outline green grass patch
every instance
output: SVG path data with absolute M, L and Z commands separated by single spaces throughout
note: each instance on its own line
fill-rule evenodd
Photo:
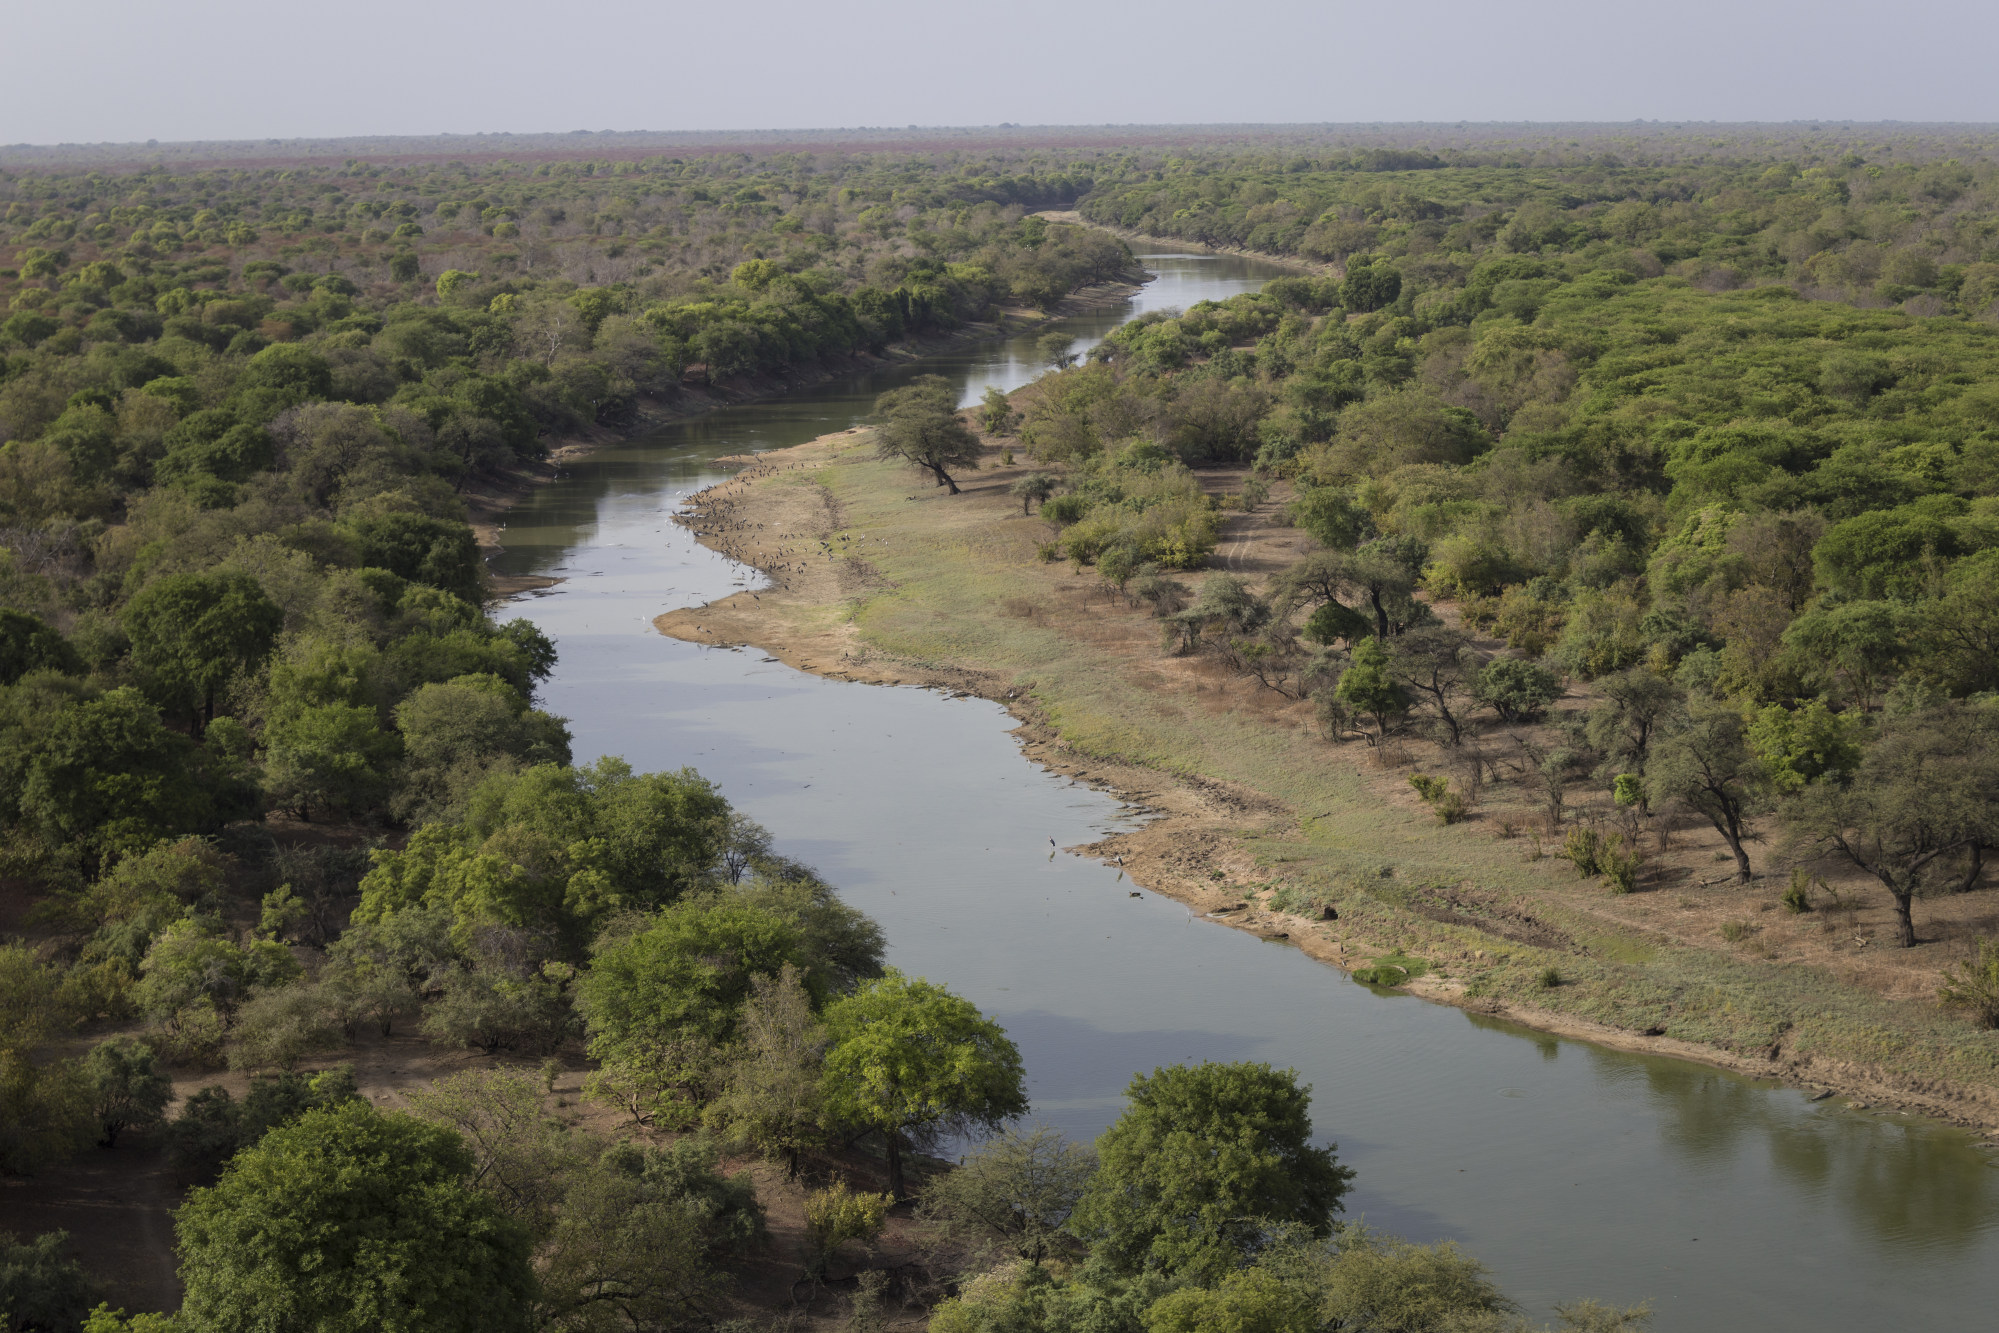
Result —
M 1379 987 L 1398 987 L 1426 974 L 1431 969 L 1424 959 L 1409 956 L 1398 950 L 1375 959 L 1366 967 L 1355 969 L 1351 974 L 1356 980 Z

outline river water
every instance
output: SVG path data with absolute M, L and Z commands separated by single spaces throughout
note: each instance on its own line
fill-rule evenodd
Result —
M 1087 1139 L 1116 1117 L 1129 1076 L 1172 1061 L 1256 1059 L 1294 1068 L 1313 1085 L 1314 1124 L 1358 1175 L 1347 1214 L 1421 1241 L 1453 1238 L 1482 1259 L 1533 1316 L 1578 1295 L 1654 1308 L 1656 1330 L 1974 1328 L 1999 1318 L 1999 1170 L 1970 1135 L 1902 1117 L 1864 1112 L 1685 1062 L 1612 1052 L 1367 988 L 1289 948 L 1202 921 L 1169 899 L 1132 891 L 1116 871 L 1055 851 L 1128 825 L 1113 799 L 1039 770 L 1020 756 L 1003 709 L 982 700 L 824 680 L 744 651 L 681 644 L 651 629 L 654 615 L 762 584 L 759 575 L 703 549 L 669 517 L 688 494 L 728 475 L 712 458 L 791 445 L 860 421 L 877 393 L 920 372 L 950 376 L 971 403 L 992 383 L 1011 390 L 1039 373 L 1028 338 L 980 346 L 693 420 L 585 459 L 511 511 L 495 570 L 564 580 L 516 603 L 561 649 L 545 705 L 571 720 L 578 762 L 620 753 L 642 770 L 694 766 L 885 927 L 894 965 L 950 986 L 1005 1024 L 1024 1055 L 1036 1117 Z M 1253 290 L 1282 270 L 1233 257 L 1146 254 L 1156 278 L 1127 307 L 1067 322 L 1083 348 L 1133 314 Z

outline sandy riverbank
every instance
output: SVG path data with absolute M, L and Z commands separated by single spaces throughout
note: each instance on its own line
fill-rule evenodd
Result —
M 497 478 L 477 482 L 464 492 L 470 524 L 483 559 L 489 561 L 504 548 L 505 513 L 525 495 L 558 477 L 565 465 L 600 449 L 636 439 L 668 425 L 730 407 L 780 398 L 838 379 L 891 365 L 913 362 L 963 345 L 1013 337 L 1039 324 L 1128 302 L 1141 287 L 1130 282 L 1103 282 L 1079 288 L 1048 311 L 1002 307 L 991 320 L 970 323 L 949 332 L 894 344 L 878 354 L 865 352 L 826 358 L 777 373 L 751 375 L 714 383 L 683 386 L 670 397 L 643 397 L 632 424 L 623 428 L 593 426 L 555 441 L 541 465 L 515 469 Z M 560 580 L 537 576 L 492 576 L 488 584 L 495 595 L 504 597 L 551 586 Z
M 1999 1079 L 1950 1063 L 1990 1040 L 1910 996 L 1881 995 L 1820 968 L 1802 940 L 1790 962 L 1701 945 L 1702 922 L 1754 908 L 1685 877 L 1676 903 L 1662 892 L 1606 900 L 1600 888 L 1565 879 L 1509 830 L 1436 827 L 1407 792 L 1405 774 L 1369 771 L 1356 750 L 1331 748 L 1310 732 L 1309 709 L 1159 652 L 1156 625 L 1109 601 L 1094 577 L 1034 559 L 1048 528 L 1004 493 L 1017 469 L 987 463 L 953 499 L 915 474 L 874 460 L 865 431 L 845 431 L 749 461 L 740 475 L 701 494 L 686 520 L 705 544 L 768 573 L 774 586 L 658 617 L 659 630 L 695 643 L 752 645 L 795 667 L 836 678 L 980 694 L 1010 709 L 1027 757 L 1156 813 L 1144 830 L 1074 850 L 1121 863 L 1135 884 L 1349 970 L 1401 949 L 1431 964 L 1407 989 L 1441 1003 L 1613 1048 L 1682 1058 L 1971 1126 L 1999 1127 Z M 1294 557 L 1297 534 L 1264 518 L 1230 518 L 1222 550 L 1229 568 L 1255 578 Z M 1337 919 L 1278 909 L 1277 897 L 1336 903 Z M 1886 1022 L 1909 1034 L 1899 1053 L 1866 1045 Z M 1531 979 L 1552 966 L 1565 977 L 1559 991 L 1541 992 Z

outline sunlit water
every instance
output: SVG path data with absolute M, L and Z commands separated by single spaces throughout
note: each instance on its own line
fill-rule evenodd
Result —
M 1972 1328 L 1999 1323 L 1999 1174 L 1971 1137 L 1930 1124 L 1865 1113 L 1687 1063 L 1600 1050 L 1363 987 L 1289 948 L 1207 923 L 1161 896 L 1134 898 L 1116 871 L 1052 851 L 1123 826 L 1115 801 L 1037 769 L 1019 756 L 1005 712 L 988 702 L 818 679 L 742 650 L 711 649 L 660 637 L 649 623 L 661 611 L 711 600 L 761 577 L 696 545 L 669 517 L 689 493 L 728 475 L 714 457 L 791 445 L 858 422 L 877 393 L 920 372 L 954 377 L 971 403 L 989 383 L 1012 389 L 1039 373 L 1025 337 L 710 415 L 579 462 L 512 512 L 497 572 L 554 575 L 565 581 L 517 603 L 562 650 L 545 702 L 572 722 L 578 760 L 621 753 L 642 769 L 694 766 L 885 927 L 896 966 L 947 984 L 1002 1021 L 1023 1050 L 1037 1117 L 1085 1138 L 1116 1116 L 1130 1075 L 1170 1061 L 1257 1059 L 1295 1068 L 1313 1085 L 1315 1124 L 1359 1175 L 1348 1213 L 1419 1240 L 1455 1238 L 1484 1260 L 1532 1314 L 1579 1295 L 1654 1306 L 1658 1330 Z M 1158 276 L 1128 308 L 1068 322 L 1083 348 L 1132 314 L 1254 289 L 1279 271 L 1236 258 L 1145 255 Z

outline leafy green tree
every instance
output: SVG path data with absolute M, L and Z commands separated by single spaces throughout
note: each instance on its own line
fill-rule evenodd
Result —
M 63 1333 L 83 1326 L 96 1298 L 96 1283 L 82 1266 L 66 1255 L 69 1237 L 65 1231 L 52 1231 L 24 1241 L 0 1231 L 0 1323 L 11 1333 Z
M 125 687 L 61 706 L 41 722 L 42 733 L 29 744 L 18 800 L 22 820 L 52 845 L 72 844 L 84 851 L 86 868 L 93 871 L 114 853 L 143 850 L 172 835 L 211 829 L 219 816 L 240 817 L 251 809 L 217 810 L 216 797 L 232 798 L 231 787 L 205 772 L 197 747 L 163 727 L 158 711 L 135 688 Z
M 1876 601 L 1822 603 L 1803 613 L 1783 631 L 1783 644 L 1799 665 L 1801 675 L 1816 686 L 1839 686 L 1864 709 L 1873 703 L 1886 679 L 1898 669 L 1908 654 L 1911 636 L 1909 615 L 1892 603 Z
M 1353 1173 L 1338 1164 L 1334 1149 L 1310 1145 L 1309 1089 L 1298 1086 L 1295 1074 L 1256 1063 L 1208 1064 L 1167 1067 L 1132 1079 L 1127 1110 L 1096 1142 L 1100 1166 L 1077 1207 L 1070 1227 L 1094 1246 L 1094 1253 L 1120 1271 L 1154 1270 L 1212 1284 L 1250 1259 L 1273 1228 L 1294 1224 L 1315 1237 L 1327 1236 Z
M 193 1183 L 211 1183 L 237 1152 L 258 1142 L 272 1129 L 295 1120 L 308 1111 L 360 1100 L 351 1066 L 341 1066 L 309 1075 L 292 1072 L 253 1076 L 240 1102 L 224 1086 L 211 1085 L 184 1099 L 180 1114 L 167 1126 L 168 1160 L 173 1167 Z
M 1642 772 L 1655 737 L 1677 717 L 1685 701 L 1685 691 L 1672 680 L 1646 668 L 1633 668 L 1597 678 L 1593 686 L 1605 697 L 1591 707 L 1585 721 L 1585 737 L 1592 746 Z
M 526 1231 L 470 1185 L 471 1157 L 455 1132 L 399 1114 L 382 1114 L 357 1101 L 308 1112 L 292 1124 L 277 1127 L 237 1156 L 215 1186 L 194 1190 L 176 1216 L 185 1298 L 182 1317 L 201 1328 L 271 1333 L 382 1330 L 394 1333 L 527 1329 L 535 1290 Z
M 482 597 L 485 577 L 472 533 L 464 524 L 400 510 L 350 521 L 350 525 L 364 565 L 390 571 L 411 582 L 425 584 L 476 604 Z
M 30 671 L 51 670 L 72 674 L 81 670 L 81 660 L 69 643 L 56 631 L 34 616 L 11 609 L 0 609 L 0 685 L 12 685 Z
M 980 427 L 989 435 L 1005 437 L 1012 434 L 1018 425 L 1019 415 L 1013 408 L 1005 392 L 996 386 L 988 386 L 982 399 L 979 414 Z
M 566 985 L 574 971 L 566 964 L 547 959 L 537 965 L 493 957 L 473 966 L 440 970 L 435 983 L 440 993 L 424 1007 L 421 1030 L 432 1042 L 469 1047 L 491 1055 L 502 1049 L 522 1049 L 541 1054 L 554 1053 L 573 1032 L 575 1024 Z M 519 932 L 492 929 L 490 936 L 516 949 L 534 944 Z
M 1355 1226 L 1344 1229 L 1320 1277 L 1324 1289 L 1318 1312 L 1334 1327 L 1375 1330 L 1418 1330 L 1485 1326 L 1475 1321 L 1481 1316 L 1492 1317 L 1510 1314 L 1517 1308 L 1496 1288 L 1485 1265 L 1448 1242 L 1433 1246 L 1414 1245 Z
M 1073 1143 L 1052 1127 L 1041 1126 L 1027 1131 L 1007 1129 L 966 1156 L 955 1169 L 936 1178 L 924 1191 L 923 1204 L 985 1240 L 996 1241 L 1027 1262 L 1038 1265 L 1050 1255 L 1097 1167 L 1095 1153 L 1086 1145 Z
M 1330 486 L 1309 488 L 1290 505 L 1289 516 L 1292 524 L 1306 531 L 1323 547 L 1335 551 L 1352 551 L 1375 534 L 1375 523 L 1366 509 L 1356 503 L 1345 488 Z
M 1791 711 L 1773 703 L 1758 712 L 1748 725 L 1747 740 L 1766 770 L 1773 787 L 1780 793 L 1793 793 L 1820 779 L 1844 780 L 1861 761 L 1861 720 L 1857 712 L 1836 713 L 1816 698 Z
M 62 1160 L 85 1147 L 100 1130 L 92 1114 L 89 1083 L 76 1061 L 40 1059 L 44 1046 L 69 1031 L 75 1017 L 59 971 L 41 963 L 25 945 L 0 943 L 0 1175 L 30 1174 Z
M 1552 670 L 1518 658 L 1501 657 L 1493 660 L 1480 670 L 1473 683 L 1473 694 L 1479 702 L 1494 708 L 1502 720 L 1509 723 L 1531 721 L 1563 693 L 1560 679 Z
M 257 990 L 236 1011 L 230 1029 L 228 1058 L 233 1068 L 292 1070 L 302 1058 L 343 1044 L 337 1014 L 321 985 L 302 983 Z
M 1784 809 L 1787 823 L 1800 838 L 1826 846 L 1884 884 L 1895 906 L 1898 943 L 1907 948 L 1917 943 L 1911 908 L 1914 898 L 1931 891 L 1967 891 L 1981 876 L 1985 849 L 1999 845 L 1999 727 L 1988 708 L 1961 704 L 1934 707 L 1885 719 L 1877 738 L 1866 750 L 1849 783 L 1814 782 Z
M 1941 595 L 1919 606 L 1916 614 L 1920 628 L 1916 646 L 1923 651 L 1925 667 L 1955 694 L 1962 695 L 1999 688 L 1999 548 L 1979 552 L 1953 563 L 1945 573 Z
M 1226 1276 L 1214 1287 L 1185 1287 L 1166 1296 L 1145 1310 L 1144 1333 L 1318 1333 L 1325 1325 L 1319 1311 L 1319 1293 L 1308 1284 L 1289 1282 L 1260 1264 Z M 1396 1325 L 1354 1325 L 1369 1329 Z
M 129 1037 L 113 1037 L 95 1045 L 83 1061 L 83 1074 L 90 1087 L 93 1106 L 105 1147 L 114 1147 L 118 1134 L 127 1129 L 145 1130 L 163 1122 L 165 1109 L 172 1097 L 172 1080 L 156 1069 L 153 1048 Z
M 530 707 L 518 691 L 495 675 L 481 673 L 417 687 L 396 707 L 395 717 L 406 762 L 401 805 L 413 813 L 439 815 L 455 809 L 493 769 L 568 762 L 568 735 L 559 720 Z
M 976 466 L 982 451 L 981 443 L 958 416 L 954 391 L 944 378 L 928 374 L 878 397 L 874 408 L 878 422 L 874 431 L 877 456 L 886 460 L 899 460 L 928 470 L 952 495 L 961 493 L 949 471 Z
M 1000 1027 L 983 1016 L 976 1007 L 939 986 L 891 970 L 826 1008 L 825 1022 L 834 1042 L 825 1060 L 827 1106 L 837 1120 L 880 1133 L 887 1149 L 891 1195 L 904 1197 L 903 1151 L 907 1144 L 920 1144 L 939 1132 L 995 1131 L 1028 1108 L 1019 1052 Z
M 1401 275 L 1393 265 L 1378 257 L 1358 255 L 1348 258 L 1345 276 L 1340 285 L 1340 304 L 1351 312 L 1371 312 L 1393 303 L 1401 291 Z
M 257 667 L 269 653 L 282 624 L 282 613 L 249 575 L 234 572 L 169 574 L 145 586 L 127 605 L 121 617 L 132 642 L 132 660 L 149 677 L 152 692 L 165 706 L 185 709 L 196 736 L 214 717 L 216 698 L 232 679 Z
M 1767 775 L 1748 742 L 1747 728 L 1740 710 L 1729 704 L 1710 700 L 1694 702 L 1680 722 L 1653 743 L 1646 773 L 1648 792 L 1654 804 L 1674 799 L 1707 819 L 1725 840 L 1737 863 L 1739 882 L 1748 883 L 1753 875 L 1746 848 L 1751 817 L 1767 808 L 1769 796 Z
M 1410 703 L 1407 690 L 1392 672 L 1390 656 L 1378 637 L 1366 637 L 1355 644 L 1349 661 L 1333 691 L 1337 701 L 1356 713 L 1373 718 L 1376 730 L 1370 743 L 1377 744 L 1386 736 L 1390 724 L 1407 712 Z
M 379 804 L 393 785 L 393 764 L 401 749 L 397 737 L 381 730 L 375 709 L 335 702 L 287 709 L 270 717 L 263 735 L 266 751 L 265 790 L 273 802 L 304 819 L 315 809 L 355 813 Z
M 232 1010 L 246 998 L 253 987 L 281 985 L 298 977 L 302 967 L 284 946 L 268 939 L 240 945 L 230 938 L 221 919 L 189 915 L 167 927 L 154 941 L 141 964 L 141 980 L 135 996 L 144 1012 L 170 1029 L 186 1025 L 194 1011 Z
M 774 912 L 725 901 L 675 904 L 654 915 L 640 930 L 611 936 L 599 943 L 578 987 L 578 998 L 588 1023 L 590 1053 L 602 1067 L 594 1085 L 641 1120 L 684 1114 L 706 1095 L 720 1047 L 733 1038 L 755 976 L 778 974 L 787 963 L 797 965 L 804 956 L 797 927 Z

